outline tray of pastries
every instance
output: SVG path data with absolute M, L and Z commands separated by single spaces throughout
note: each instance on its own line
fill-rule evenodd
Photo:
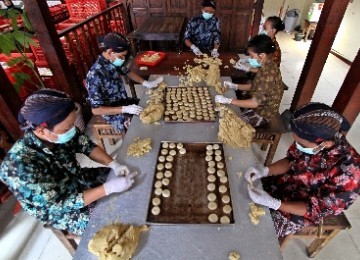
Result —
M 148 210 L 147 217 L 147 222 L 155 224 L 232 224 L 234 221 L 231 196 L 229 183 L 224 156 L 223 147 L 221 143 L 183 143 L 166 141 L 162 141 L 157 159 Z

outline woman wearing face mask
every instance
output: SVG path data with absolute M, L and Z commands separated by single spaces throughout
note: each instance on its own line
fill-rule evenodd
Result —
M 275 51 L 275 47 L 270 37 L 265 35 L 258 35 L 253 38 L 250 41 L 247 49 L 250 56 L 249 61 L 252 66 L 260 68 L 252 82 L 247 84 L 236 84 L 225 80 L 224 85 L 234 90 L 249 91 L 251 98 L 242 100 L 227 98 L 221 95 L 217 95 L 215 98 L 215 102 L 225 104 L 232 104 L 244 108 L 242 115 L 243 119 L 254 127 L 265 126 L 278 111 L 283 92 L 281 73 L 279 67 L 275 64 L 271 58 L 271 54 Z
M 185 42 L 186 46 L 192 50 L 195 55 L 201 55 L 205 52 L 211 52 L 211 56 L 215 57 L 219 57 L 218 49 L 220 46 L 220 39 L 221 35 L 220 26 L 220 22 L 218 18 L 214 16 L 215 11 L 216 7 L 215 2 L 210 0 L 204 0 L 201 6 L 202 14 L 198 16 L 194 17 L 188 22 L 184 35 Z
M 49 89 L 44 89 L 35 92 L 27 98 L 19 113 L 19 120 L 21 127 L 25 132 L 23 137 L 18 140 L 9 151 L 1 164 L 0 173 L 0 178 L 10 189 L 26 212 L 37 219 L 58 229 L 65 230 L 77 235 L 82 235 L 89 220 L 90 214 L 96 200 L 112 193 L 120 193 L 130 188 L 134 181 L 134 173 L 130 173 L 128 167 L 113 160 L 106 152 L 91 141 L 89 137 L 78 132 L 74 125 L 75 119 L 75 104 L 65 93 Z M 105 166 L 98 168 L 81 168 L 76 159 L 76 153 L 80 153 Z
M 310 103 L 300 108 L 294 113 L 294 117 L 291 121 L 291 129 L 295 141 L 290 147 L 285 158 L 274 163 L 268 167 L 258 166 L 249 168 L 245 174 L 246 181 L 251 182 L 261 178 L 264 189 L 248 187 L 249 196 L 255 203 L 269 207 L 277 234 L 279 238 L 297 232 L 302 228 L 311 224 L 318 224 L 321 219 L 329 215 L 337 215 L 350 206 L 358 196 L 360 191 L 360 156 L 348 142 L 342 132 L 349 130 L 349 124 L 344 117 L 332 110 L 332 108 L 322 103 Z
M 135 104 L 127 105 L 120 105 L 123 101 L 127 99 L 127 95 L 124 82 L 121 76 L 127 76 L 132 80 L 141 84 L 147 88 L 156 88 L 163 80 L 162 76 L 153 81 L 147 81 L 128 69 L 124 64 L 126 60 L 130 55 L 130 45 L 125 37 L 116 33 L 110 33 L 100 40 L 100 48 L 102 53 L 90 69 L 86 78 L 86 87 L 88 91 L 88 100 L 91 106 L 93 115 L 100 115 L 110 124 L 119 131 L 126 130 L 130 122 L 130 117 L 124 114 L 139 115 L 143 108 Z

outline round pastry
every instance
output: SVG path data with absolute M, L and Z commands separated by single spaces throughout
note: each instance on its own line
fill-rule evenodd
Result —
M 158 162 L 164 162 L 165 161 L 165 157 L 163 156 L 159 156 L 158 160 L 160 161 Z
M 215 201 L 210 201 L 208 205 L 208 207 L 210 210 L 214 210 L 217 209 L 217 205 Z
M 160 198 L 154 198 L 152 199 L 152 203 L 155 207 L 156 206 L 160 205 L 161 201 Z
M 164 186 L 168 186 L 170 182 L 168 178 L 164 178 L 162 179 L 162 183 Z
M 168 148 L 169 146 L 170 145 L 166 142 L 165 141 L 162 145 L 163 148 Z
M 161 188 L 162 186 L 162 182 L 160 181 L 156 181 L 154 185 L 155 188 Z
M 219 187 L 219 191 L 220 193 L 224 193 L 227 192 L 227 187 L 224 185 L 220 185 Z
M 169 154 L 172 156 L 175 156 L 176 155 L 176 151 L 174 150 L 170 150 Z
M 170 197 L 170 190 L 166 189 L 165 188 L 162 192 L 162 196 L 168 198 L 166 197 Z
M 167 162 L 166 164 L 165 162 L 165 168 L 167 169 L 171 169 L 172 167 L 172 163 Z
M 169 145 L 169 149 L 170 148 L 172 149 L 176 147 L 175 143 L 170 143 Z
M 213 151 L 212 150 L 208 150 L 207 152 L 206 150 L 206 155 L 210 156 L 213 155 Z
M 210 161 L 212 160 L 212 156 L 209 155 L 205 157 L 205 160 L 209 162 Z
M 218 170 L 217 172 L 217 176 L 220 177 L 225 176 L 225 172 L 222 170 Z
M 162 149 L 161 152 L 162 155 L 167 155 L 168 154 L 168 150 L 166 149 Z
M 216 195 L 213 193 L 209 193 L 207 196 L 208 201 L 215 201 L 216 199 Z
M 215 166 L 215 162 L 213 161 L 209 161 L 208 163 L 208 167 L 214 167 Z
M 154 192 L 156 195 L 160 196 L 162 193 L 162 189 L 160 188 L 156 188 Z
M 215 153 L 215 155 L 221 155 L 223 153 L 219 150 L 216 150 Z
M 219 162 L 220 161 L 222 160 L 222 156 L 217 155 L 216 157 L 215 155 L 215 161 Z
M 214 175 L 209 175 L 207 178 L 208 181 L 211 182 L 215 182 L 216 178 Z
M 228 195 L 224 195 L 223 197 L 222 195 L 222 202 L 226 204 L 228 204 L 230 201 L 230 197 Z
M 169 154 L 166 158 L 166 161 L 171 162 L 174 160 L 174 157 L 170 155 Z
M 171 116 L 172 121 L 173 120 L 177 120 L 178 117 L 176 115 L 172 115 L 174 116 Z
M 184 148 L 180 148 L 179 151 L 179 153 L 183 155 L 184 154 L 186 153 L 186 149 Z
M 164 121 L 170 121 L 170 118 L 168 117 L 164 117 Z
M 158 206 L 154 206 L 151 211 L 153 215 L 159 215 L 160 213 L 160 208 Z
M 213 144 L 213 149 L 215 149 L 215 150 L 220 148 L 219 144 Z
M 212 167 L 208 167 L 207 170 L 208 173 L 210 174 L 214 174 L 216 170 L 214 170 L 216 169 Z
M 217 188 L 216 187 L 214 183 L 209 183 L 207 186 L 207 190 L 209 191 L 213 191 Z
M 182 143 L 178 143 L 177 146 L 178 149 L 183 148 L 183 144 Z
M 219 169 L 223 169 L 224 167 L 224 163 L 220 162 L 217 163 L 217 168 Z
M 156 175 L 157 180 L 158 179 L 162 179 L 164 176 L 165 175 L 161 172 L 157 172 Z
M 213 148 L 213 146 L 211 145 L 207 145 L 206 148 L 206 150 L 212 150 Z
M 230 218 L 226 216 L 222 216 L 220 219 L 220 223 L 225 224 L 229 224 L 230 222 Z
M 232 211 L 232 207 L 229 205 L 225 205 L 223 208 L 223 212 L 226 214 L 228 214 Z
M 208 217 L 208 220 L 212 223 L 216 223 L 218 220 L 218 216 L 217 215 L 213 213 L 214 214 L 210 214 Z
M 157 165 L 157 170 L 161 171 L 162 170 L 164 169 L 164 165 L 161 163 Z
M 164 174 L 166 178 L 168 178 L 172 177 L 172 172 L 168 170 L 166 170 Z
M 220 182 L 224 184 L 225 183 L 227 183 L 228 179 L 226 176 L 222 176 L 221 178 L 220 176 Z

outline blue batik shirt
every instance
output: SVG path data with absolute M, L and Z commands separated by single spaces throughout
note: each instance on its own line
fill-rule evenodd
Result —
M 32 131 L 27 131 L 22 138 L 19 139 L 8 152 L 1 165 L 0 172 L 0 180 L 5 183 L 20 203 L 23 209 L 29 214 L 44 223 L 59 229 L 66 230 L 77 235 L 81 235 L 85 229 L 88 223 L 90 214 L 88 207 L 84 205 L 84 190 L 101 185 L 105 180 L 109 170 L 105 171 L 103 168 L 92 168 L 88 171 L 80 166 L 76 159 L 76 153 L 84 154 L 88 156 L 96 146 L 86 135 L 78 133 L 68 142 L 64 144 L 56 144 L 51 148 L 45 145 L 40 139 L 36 137 Z M 102 173 L 98 170 L 102 169 Z
M 97 60 L 90 69 L 87 75 L 86 80 L 86 87 L 88 91 L 88 100 L 92 108 L 96 108 L 101 106 L 110 107 L 119 106 L 119 100 L 127 98 L 127 95 L 124 82 L 121 76 L 129 75 L 130 71 L 127 67 L 123 66 L 119 67 L 114 66 L 111 62 L 100 55 Z M 124 123 L 127 118 L 121 114 L 116 115 L 103 115 L 103 118 L 109 123 L 116 129 L 120 131 L 124 130 Z
M 192 43 L 203 51 L 209 51 L 213 49 L 215 44 L 220 44 L 221 33 L 220 28 L 220 22 L 218 18 L 214 16 L 208 20 L 204 19 L 202 15 L 194 17 L 187 23 L 186 30 L 184 34 L 184 40 L 189 39 Z

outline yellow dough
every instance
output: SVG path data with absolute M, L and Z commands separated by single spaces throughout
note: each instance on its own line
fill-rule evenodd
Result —
M 168 163 L 165 164 L 165 168 L 167 169 L 171 169 L 172 168 L 172 164 L 168 162 Z
M 252 201 L 250 204 L 249 202 L 250 208 L 249 217 L 252 224 L 254 225 L 258 225 L 259 221 L 260 221 L 260 217 L 265 215 L 265 210 L 263 208 L 256 206 Z
M 225 224 L 229 224 L 230 222 L 230 218 L 226 216 L 222 216 L 220 219 L 220 223 Z
M 172 177 L 172 172 L 168 170 L 167 171 L 166 170 L 164 174 L 166 178 L 168 178 Z
M 144 155 L 145 154 L 150 152 L 152 148 L 151 145 L 151 139 L 149 138 L 141 139 L 137 137 L 138 138 L 135 138 L 133 143 L 129 145 L 127 152 L 128 157 L 129 156 L 140 157 Z
M 157 170 L 161 171 L 162 170 L 164 169 L 164 164 L 160 163 L 157 165 Z
M 224 163 L 220 162 L 217 163 L 217 168 L 219 169 L 223 169 L 224 167 Z
M 220 177 L 225 176 L 225 172 L 222 170 L 218 170 L 217 172 L 217 176 Z
M 154 206 L 151 211 L 153 215 L 159 215 L 160 213 L 160 208 L 158 206 Z
M 230 214 L 232 210 L 231 206 L 229 205 L 225 205 L 223 208 L 223 212 L 226 214 Z
M 170 182 L 168 178 L 164 178 L 163 180 L 162 178 L 162 183 L 164 186 L 168 186 Z
M 209 193 L 207 196 L 208 201 L 215 201 L 216 199 L 216 195 L 213 193 Z
M 214 183 L 209 183 L 207 186 L 207 190 L 210 191 L 214 191 L 216 187 Z
M 219 144 L 214 144 L 213 146 L 213 150 L 214 149 L 216 150 L 220 148 Z
M 159 156 L 158 160 L 160 161 L 158 162 L 165 162 L 165 157 L 163 156 Z
M 208 150 L 207 152 L 206 150 L 206 155 L 210 156 L 213 155 L 213 151 L 212 150 Z
M 211 210 L 215 210 L 217 207 L 217 203 L 213 201 L 210 201 L 208 204 L 208 208 Z
M 205 157 L 205 160 L 209 162 L 210 161 L 212 160 L 212 156 L 209 155 Z
M 214 214 L 210 214 L 208 217 L 208 220 L 212 223 L 216 223 L 218 220 L 218 216 L 217 215 L 213 213 Z
M 186 149 L 184 148 L 180 148 L 179 151 L 179 153 L 183 155 L 186 154 Z
M 220 176 L 220 182 L 224 184 L 225 183 L 227 183 L 228 179 L 226 176 L 222 176 L 221 178 Z
M 230 202 L 230 197 L 228 195 L 224 195 L 223 197 L 222 195 L 222 202 L 226 204 Z
M 229 260 L 240 260 L 240 253 L 239 253 L 235 251 L 231 252 L 230 252 L 229 256 Z
M 215 182 L 216 178 L 214 175 L 209 175 L 207 178 L 208 181 L 211 182 Z
M 170 190 L 166 189 L 165 188 L 162 192 L 162 196 L 166 198 L 169 197 L 170 197 Z
M 220 193 L 224 193 L 227 192 L 227 187 L 224 185 L 220 185 L 219 187 L 219 191 Z
M 162 186 L 162 181 L 156 181 L 154 185 L 155 188 L 161 188 Z
M 174 150 L 170 150 L 169 154 L 172 156 L 175 156 L 176 155 L 176 151 Z
M 103 227 L 99 230 L 88 243 L 88 250 L 92 253 L 96 255 L 101 260 L 110 260 L 114 259 L 123 260 L 131 258 L 135 252 L 140 238 L 140 233 L 148 230 L 148 226 L 144 225 L 136 227 L 132 225 L 117 223 Z
M 162 188 L 156 188 L 154 192 L 155 194 L 159 196 L 162 195 Z
M 167 155 L 168 154 L 168 150 L 166 149 L 162 149 L 160 153 L 163 155 Z
M 215 161 L 219 162 L 220 161 L 222 160 L 222 156 L 218 155 L 216 156 L 215 157 Z
M 174 157 L 170 155 L 169 154 L 166 158 L 166 161 L 171 162 L 174 160 Z
M 208 167 L 207 172 L 210 174 L 214 174 L 215 172 L 215 168 L 211 167 Z
M 155 207 L 156 206 L 160 205 L 161 201 L 160 198 L 154 198 L 152 199 L 152 203 Z
M 215 166 L 215 162 L 213 161 L 209 161 L 208 163 L 208 167 L 214 167 Z
M 139 116 L 142 123 L 146 124 L 150 124 L 158 121 L 161 119 L 165 109 L 163 104 L 151 104 L 142 111 Z
M 161 172 L 157 172 L 156 175 L 157 180 L 158 179 L 162 179 L 164 176 L 165 175 Z

